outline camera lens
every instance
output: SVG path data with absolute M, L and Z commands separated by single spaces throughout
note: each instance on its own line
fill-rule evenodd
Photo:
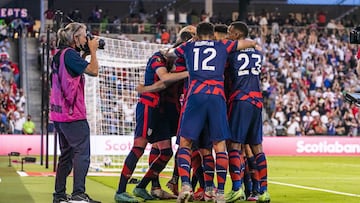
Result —
M 102 39 L 99 39 L 99 49 L 104 49 L 105 43 L 106 42 Z

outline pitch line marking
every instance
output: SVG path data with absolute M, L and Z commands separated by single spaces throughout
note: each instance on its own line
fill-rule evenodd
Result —
M 324 189 L 312 187 L 297 185 L 293 184 L 285 183 L 274 181 L 269 181 L 269 183 L 280 185 L 292 187 L 303 189 L 312 190 L 317 191 L 330 193 L 342 195 L 347 196 L 356 197 L 360 197 L 360 195 L 358 194 L 354 194 L 350 193 L 342 192 L 331 190 Z

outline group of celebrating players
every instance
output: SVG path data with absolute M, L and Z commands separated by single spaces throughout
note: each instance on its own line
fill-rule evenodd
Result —
M 260 76 L 263 57 L 260 46 L 254 41 L 246 38 L 249 32 L 246 24 L 242 22 L 234 22 L 228 27 L 224 25 L 215 26 L 211 23 L 203 22 L 196 26 L 187 26 L 180 31 L 177 43 L 170 49 L 158 51 L 151 56 L 146 67 L 144 85 L 140 85 L 136 88 L 140 95 L 136 110 L 136 126 L 133 146 L 124 163 L 115 197 L 116 203 L 136 203 L 139 197 L 145 200 L 162 199 L 176 199 L 180 203 L 196 200 L 202 200 L 220 203 L 233 202 L 244 200 L 262 202 L 270 202 L 270 196 L 267 189 L 267 164 L 265 155 L 262 149 L 262 109 L 263 101 L 260 86 Z M 133 196 L 126 192 L 126 186 L 136 167 L 138 161 L 148 143 L 152 144 L 149 159 L 149 167 L 142 179 L 133 190 Z M 175 164 L 173 176 L 167 184 L 173 195 L 161 189 L 159 175 L 173 155 L 171 137 L 177 135 L 178 150 L 175 154 Z M 228 170 L 232 181 L 232 188 L 230 192 L 225 194 L 225 184 Z M 152 184 L 150 193 L 145 189 L 150 182 Z M 181 189 L 178 193 L 178 183 L 181 179 Z M 217 180 L 216 188 L 214 182 L 215 173 Z M 198 183 L 198 191 L 194 192 Z

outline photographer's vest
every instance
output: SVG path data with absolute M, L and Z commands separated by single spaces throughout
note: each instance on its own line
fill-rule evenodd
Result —
M 71 76 L 68 72 L 65 66 L 64 57 L 65 53 L 69 48 L 63 49 L 59 58 L 59 65 L 57 68 L 56 63 L 52 63 L 52 70 L 51 79 L 52 83 L 51 87 L 50 104 L 50 120 L 58 122 L 69 122 L 81 120 L 86 120 L 86 111 L 84 97 L 84 91 L 85 79 L 83 74 L 75 77 Z

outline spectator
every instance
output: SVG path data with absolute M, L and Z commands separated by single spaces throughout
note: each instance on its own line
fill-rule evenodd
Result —
M 50 8 L 44 12 L 45 20 L 45 28 L 47 28 L 52 29 L 53 28 L 55 13 L 53 9 Z
M 162 29 L 161 36 L 161 42 L 162 44 L 166 44 L 170 43 L 170 36 L 169 32 L 165 29 Z
M 274 128 L 272 126 L 269 122 L 270 121 L 266 120 L 263 122 L 263 132 L 264 136 L 275 136 Z
M 300 133 L 301 131 L 299 122 L 296 120 L 294 116 L 292 116 L 290 120 L 290 121 L 287 122 L 287 136 L 292 136 L 299 135 L 302 133 Z
M 10 50 L 10 43 L 8 37 L 4 37 L 3 40 L 0 40 L 0 51 L 6 53 Z
M 14 134 L 23 134 L 23 128 L 24 124 L 26 121 L 26 119 L 23 112 L 22 111 L 18 112 L 16 112 L 18 111 L 14 112 L 15 119 L 14 128 Z
M 28 114 L 27 119 L 23 125 L 23 133 L 29 135 L 31 135 L 35 133 L 35 124 L 31 119 L 31 115 L 29 115 Z

